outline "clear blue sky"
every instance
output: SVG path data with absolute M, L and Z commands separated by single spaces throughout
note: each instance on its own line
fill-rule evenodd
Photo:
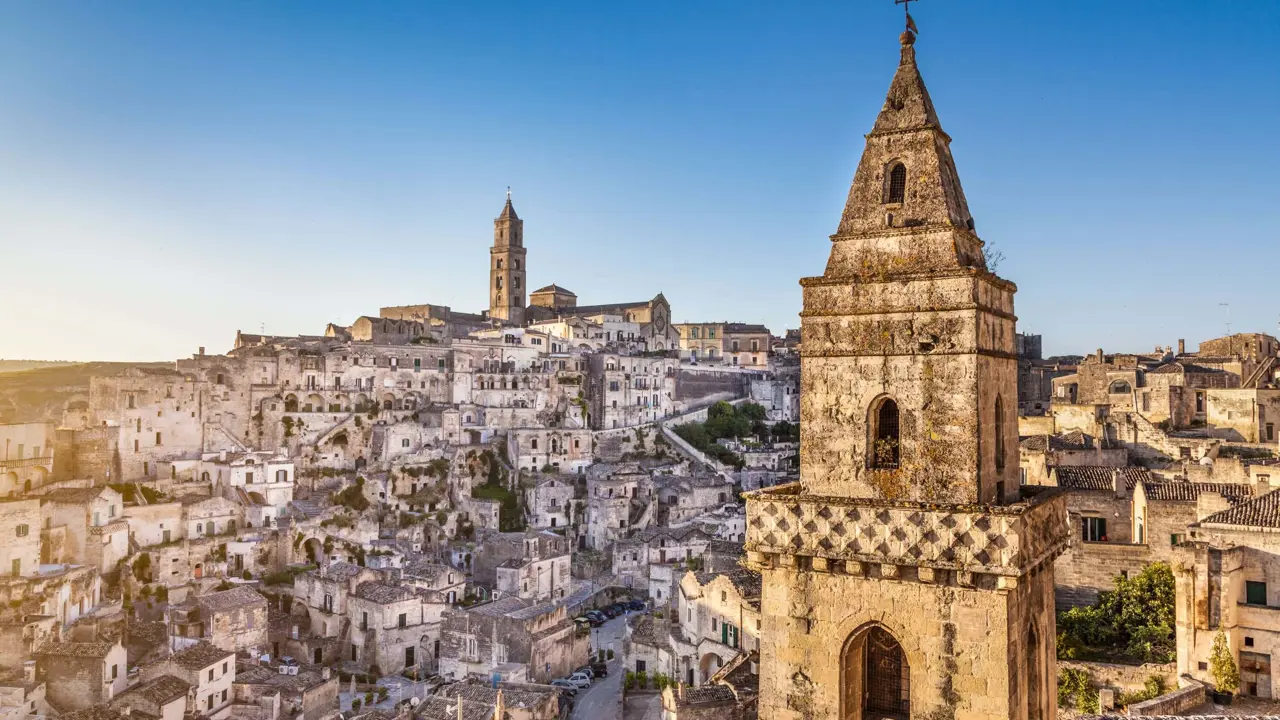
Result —
M 798 325 L 799 277 L 821 273 L 855 166 L 896 64 L 902 10 L 888 0 L 684 2 L 127 2 L 51 0 L 0 3 L 0 358 L 157 359 L 229 348 L 236 330 L 311 334 L 387 305 L 428 302 L 474 311 L 486 306 L 487 249 L 507 185 L 525 222 L 531 287 L 557 281 L 588 303 L 627 301 L 665 292 L 677 319 L 764 322 L 777 333 Z M 1228 302 L 1234 328 L 1275 332 L 1280 313 L 1275 278 L 1280 259 L 1280 145 L 1273 135 L 1280 108 L 1280 2 L 1239 0 L 924 0 L 915 5 L 920 63 L 953 149 L 980 235 L 1007 256 L 999 272 L 1018 283 L 1019 329 L 1044 334 L 1046 352 L 1137 349 L 1222 335 Z

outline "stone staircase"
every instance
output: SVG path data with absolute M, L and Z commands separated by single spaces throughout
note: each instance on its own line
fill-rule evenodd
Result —
M 296 499 L 290 502 L 291 509 L 303 515 L 307 520 L 315 518 L 323 514 L 324 510 L 316 501 L 307 499 Z

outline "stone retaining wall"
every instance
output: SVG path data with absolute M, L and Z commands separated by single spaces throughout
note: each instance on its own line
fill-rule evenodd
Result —
M 1180 715 L 1187 710 L 1197 707 L 1205 703 L 1206 699 L 1205 685 L 1194 682 L 1190 686 L 1167 693 L 1151 700 L 1129 706 L 1128 710 L 1130 716 L 1145 717 L 1159 716 Z

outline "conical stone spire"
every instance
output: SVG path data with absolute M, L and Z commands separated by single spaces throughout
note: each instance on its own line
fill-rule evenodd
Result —
M 837 233 L 831 239 L 836 242 L 826 274 L 829 278 L 861 275 L 868 266 L 882 271 L 884 252 L 897 256 L 890 264 L 907 271 L 938 270 L 959 267 L 985 268 L 980 242 L 973 233 L 973 223 L 949 147 L 950 137 L 944 132 L 916 62 L 913 33 L 902 34 L 901 59 L 880 112 L 871 132 L 866 136 L 866 146 L 851 186 Z M 867 257 L 867 244 L 856 240 L 872 236 L 947 232 L 955 229 L 961 237 L 933 243 L 926 241 L 874 242 L 876 257 Z

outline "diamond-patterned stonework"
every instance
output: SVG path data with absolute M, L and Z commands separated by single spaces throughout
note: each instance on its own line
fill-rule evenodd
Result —
M 746 551 L 761 553 L 774 553 L 1018 576 L 1030 570 L 1035 564 L 1059 551 L 1068 540 L 1069 527 L 1064 495 L 1056 491 L 1041 492 L 1028 500 L 1007 506 L 937 505 L 800 494 L 799 482 L 748 493 Z

